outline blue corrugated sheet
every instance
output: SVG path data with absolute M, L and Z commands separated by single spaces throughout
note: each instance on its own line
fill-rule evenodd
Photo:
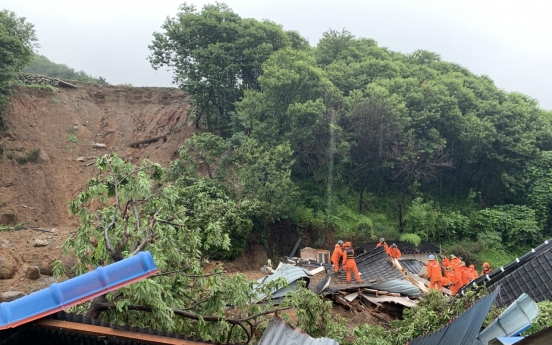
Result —
M 261 285 L 263 285 L 280 278 L 284 278 L 287 282 L 287 286 L 281 289 L 272 292 L 272 299 L 280 298 L 284 296 L 289 292 L 294 290 L 297 286 L 298 280 L 306 280 L 307 284 L 306 283 L 307 288 L 310 281 L 309 277 L 310 273 L 306 270 L 300 267 L 282 263 L 281 262 L 276 270 L 273 274 L 259 279 L 256 281 Z M 258 293 L 258 301 L 264 300 L 268 296 L 263 293 Z
M 55 283 L 48 287 L 16 300 L 9 302 L 0 303 L 0 329 L 11 328 L 65 309 L 139 280 L 156 273 L 157 269 L 150 252 L 141 252 L 136 255 L 104 267 L 99 267 L 93 271 L 60 283 Z
M 500 285 L 493 293 L 482 298 L 478 301 L 469 309 L 443 328 L 435 332 L 412 340 L 408 345 L 472 345 L 477 336 L 485 318 L 493 304 L 500 290 Z
M 494 342 L 494 343 L 502 345 L 511 345 L 515 344 L 524 339 L 524 337 L 498 337 Z
M 526 294 L 524 293 L 513 303 L 496 319 L 486 328 L 482 331 L 480 333 L 473 345 L 486 345 L 493 339 L 500 337 L 510 337 L 518 334 L 527 328 L 538 315 L 538 305 Z
M 338 341 L 328 338 L 313 338 L 306 334 L 294 328 L 276 315 L 270 322 L 257 345 L 339 345 Z

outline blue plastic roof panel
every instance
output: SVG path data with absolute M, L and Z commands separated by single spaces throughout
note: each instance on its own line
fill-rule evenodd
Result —
M 99 267 L 92 271 L 60 283 L 55 283 L 44 289 L 10 302 L 0 303 L 0 329 L 11 328 L 46 316 L 114 290 L 145 278 L 158 272 L 150 252 L 141 252 L 136 255 L 103 267 Z

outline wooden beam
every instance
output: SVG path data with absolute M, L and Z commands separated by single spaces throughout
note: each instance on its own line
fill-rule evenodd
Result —
M 142 144 L 144 144 L 157 141 L 161 139 L 165 139 L 167 137 L 167 133 L 163 135 L 159 136 L 147 139 L 146 139 L 129 144 L 129 146 L 134 147 L 136 147 Z
M 115 329 L 108 327 L 97 326 L 60 320 L 46 319 L 42 319 L 35 324 L 39 326 L 52 329 L 58 329 L 95 336 L 109 336 L 126 339 L 140 341 L 158 345 L 192 345 L 201 344 L 201 343 L 189 340 L 179 339 L 155 335 Z

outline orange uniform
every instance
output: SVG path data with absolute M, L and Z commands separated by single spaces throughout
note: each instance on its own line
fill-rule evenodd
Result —
M 475 270 L 475 268 L 473 264 L 468 267 L 468 281 L 470 282 L 477 278 L 478 277 L 478 273 Z
M 461 274 L 453 270 L 449 272 L 449 277 L 452 282 L 453 285 L 448 289 L 450 289 L 452 294 L 455 295 L 463 285 L 461 279 Z
M 454 266 L 453 267 L 455 272 L 459 273 L 460 271 L 461 264 L 461 260 L 459 258 L 455 257 L 453 257 L 450 261 L 450 265 Z
M 336 272 L 338 272 L 339 268 L 339 264 L 340 260 L 342 257 L 343 256 L 342 245 L 338 244 L 336 244 L 334 250 L 334 251 L 332 254 L 331 260 L 333 264 L 335 273 Z
M 445 266 L 445 268 L 449 266 L 450 264 L 450 260 L 446 257 L 445 256 L 442 260 L 442 264 L 444 268 Z
M 489 269 L 485 269 L 481 272 L 481 276 L 488 274 L 493 271 L 492 270 L 491 268 L 487 268 Z
M 396 247 L 390 247 L 388 253 L 392 258 L 400 258 L 402 254 L 401 254 L 400 250 Z
M 469 273 L 469 269 L 464 265 L 460 267 L 460 271 L 461 277 L 462 285 L 465 285 L 469 283 L 468 275 Z
M 379 242 L 376 246 L 376 248 L 383 246 L 384 250 L 388 253 L 389 253 L 389 247 L 386 242 Z
M 357 267 L 354 257 L 354 251 L 351 247 L 351 245 L 349 242 L 345 242 L 343 249 L 343 264 L 346 269 L 346 278 L 348 283 L 352 282 L 351 281 L 351 272 L 354 272 L 357 284 L 358 283 L 362 282 Z
M 427 276 L 430 280 L 430 289 L 434 289 L 442 291 L 442 276 L 441 267 L 438 262 L 434 258 L 430 258 L 428 263 L 426 264 L 427 268 Z

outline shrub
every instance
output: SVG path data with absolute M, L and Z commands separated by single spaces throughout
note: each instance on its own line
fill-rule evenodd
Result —
M 400 241 L 406 242 L 414 245 L 415 246 L 419 246 L 420 242 L 421 244 L 421 238 L 416 234 L 409 233 L 405 234 L 402 234 L 400 237 Z

